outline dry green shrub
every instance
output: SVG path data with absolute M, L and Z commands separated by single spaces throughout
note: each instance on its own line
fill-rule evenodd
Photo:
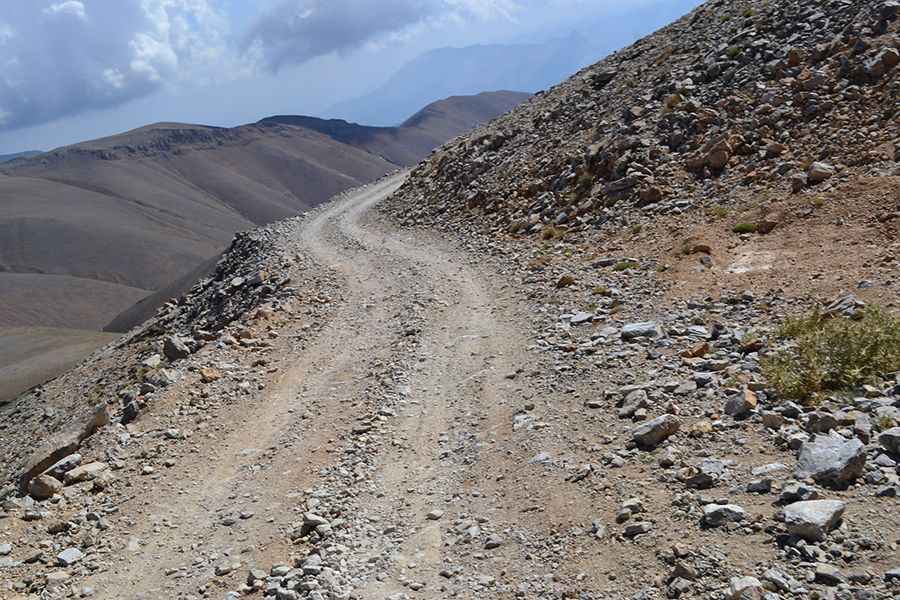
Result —
M 738 223 L 733 228 L 733 232 L 739 234 L 756 233 L 758 229 L 758 225 L 755 223 Z
M 565 230 L 551 225 L 545 225 L 541 231 L 541 239 L 545 241 L 556 241 L 563 240 L 566 234 Z
M 634 261 L 624 260 L 618 262 L 613 266 L 613 270 L 619 272 L 630 270 L 636 270 L 640 269 L 640 264 Z
M 830 317 L 817 310 L 805 316 L 788 319 L 778 332 L 778 337 L 792 341 L 788 346 L 765 358 L 762 363 L 763 373 L 781 398 L 813 404 L 824 394 L 851 391 L 863 384 L 875 381 L 878 376 L 900 370 L 900 320 L 879 307 L 869 306 L 861 314 L 861 318 L 854 320 L 841 317 Z

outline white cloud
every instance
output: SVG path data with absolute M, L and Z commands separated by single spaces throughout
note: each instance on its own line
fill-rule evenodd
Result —
M 109 85 L 116 89 L 122 89 L 125 85 L 125 76 L 117 69 L 110 68 L 103 71 L 103 78 L 109 83 Z
M 51 5 L 43 10 L 43 13 L 47 15 L 68 15 L 76 17 L 82 20 L 86 20 L 87 16 L 86 14 L 85 5 L 80 0 L 66 0 L 66 1 Z
M 228 21 L 219 13 L 213 0 L 67 0 L 49 4 L 28 0 L 12 9 L 0 6 L 0 46 L 5 47 L 0 59 L 0 103 L 7 115 L 0 129 L 13 129 L 41 123 L 90 110 L 116 106 L 154 92 L 163 86 L 228 77 L 241 70 L 232 67 L 234 53 L 228 51 Z M 8 43 L 15 35 L 15 44 Z

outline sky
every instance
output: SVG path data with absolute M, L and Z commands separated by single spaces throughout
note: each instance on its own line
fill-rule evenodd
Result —
M 405 63 L 428 50 L 444 46 L 541 41 L 576 30 L 602 40 L 605 31 L 630 32 L 635 40 L 663 23 L 648 22 L 647 14 L 657 6 L 679 14 L 699 4 L 699 0 L 4 0 L 0 5 L 0 154 L 34 149 L 43 150 L 115 133 L 154 122 L 173 121 L 228 126 L 251 122 L 272 114 L 320 114 L 338 101 L 363 95 L 380 85 Z

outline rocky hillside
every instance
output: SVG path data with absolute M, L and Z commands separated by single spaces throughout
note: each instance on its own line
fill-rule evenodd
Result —
M 608 582 L 568 592 L 592 598 L 892 598 L 900 581 L 896 497 L 900 489 L 900 320 L 900 228 L 900 5 L 893 1 L 777 2 L 710 1 L 677 22 L 598 63 L 485 127 L 446 145 L 416 170 L 385 210 L 407 225 L 437 227 L 503 266 L 505 280 L 532 309 L 535 349 L 553 356 L 555 385 L 582 399 L 561 406 L 572 412 L 570 450 L 589 445 L 581 467 L 560 490 L 592 489 L 597 507 L 615 504 L 615 520 L 597 519 L 588 528 L 624 566 L 605 565 Z M 540 403 L 525 407 L 514 427 L 550 427 Z M 533 460 L 553 462 L 553 453 L 538 453 Z
M 320 279 L 313 271 L 309 260 L 295 253 L 288 234 L 294 231 L 296 220 L 289 220 L 237 236 L 207 277 L 203 278 L 182 297 L 165 305 L 143 325 L 104 348 L 89 360 L 44 386 L 37 387 L 0 412 L 0 430 L 5 450 L 0 480 L 26 486 L 34 474 L 44 470 L 46 461 L 55 462 L 59 453 L 70 454 L 70 445 L 83 443 L 100 426 L 107 424 L 111 415 L 124 425 L 135 420 L 157 391 L 164 390 L 178 376 L 165 365 L 183 359 L 211 340 L 225 339 L 235 346 L 264 348 L 268 343 L 247 333 L 269 320 L 297 295 L 298 288 L 290 278 L 303 272 L 302 289 L 310 293 L 319 291 Z
M 414 174 L 398 201 L 398 208 L 410 221 L 453 220 L 517 235 L 555 237 L 563 233 L 568 241 L 586 240 L 598 230 L 604 235 L 658 221 L 664 216 L 688 212 L 726 216 L 755 202 L 763 215 L 752 223 L 764 234 L 788 218 L 774 209 L 774 203 L 844 196 L 843 186 L 862 181 L 873 203 L 871 217 L 888 224 L 896 214 L 897 164 L 900 139 L 900 83 L 896 3 L 860 0 L 841 2 L 709 2 L 681 20 L 598 63 L 491 124 L 446 146 Z
M 713 2 L 472 133 L 451 142 L 412 171 L 350 193 L 302 219 L 290 219 L 238 237 L 224 257 L 188 294 L 76 369 L 0 410 L 0 594 L 19 597 L 203 597 L 300 599 L 575 598 L 582 600 L 890 600 L 900 593 L 900 306 L 900 169 L 897 162 L 900 4 L 893 0 Z

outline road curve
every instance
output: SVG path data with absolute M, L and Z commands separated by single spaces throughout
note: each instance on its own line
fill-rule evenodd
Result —
M 341 498 L 338 506 L 329 500 L 330 511 L 354 516 L 340 532 L 351 553 L 342 558 L 341 589 L 352 590 L 356 597 L 384 599 L 413 585 L 415 589 L 441 589 L 446 558 L 442 521 L 431 511 L 446 510 L 446 500 L 491 479 L 496 463 L 477 459 L 482 445 L 511 423 L 511 407 L 501 399 L 516 386 L 506 375 L 513 371 L 525 344 L 514 328 L 504 324 L 472 257 L 422 233 L 394 230 L 371 210 L 401 185 L 405 175 L 398 175 L 340 198 L 298 225 L 294 240 L 297 252 L 307 252 L 342 281 L 338 310 L 313 340 L 288 358 L 291 367 L 279 374 L 258 403 L 222 414 L 213 438 L 199 442 L 190 468 L 172 472 L 147 496 L 122 508 L 135 524 L 128 550 L 116 568 L 97 575 L 91 582 L 101 598 L 188 598 L 217 588 L 228 575 L 201 582 L 188 566 L 192 560 L 233 557 L 235 586 L 249 567 L 267 568 L 304 552 L 285 536 L 304 511 L 321 506 L 320 498 Z M 488 496 L 469 495 L 458 501 L 459 509 L 501 522 L 511 517 Z M 253 518 L 236 529 L 222 526 L 222 515 L 231 514 L 243 498 L 268 518 Z M 375 522 L 391 535 L 371 535 Z M 279 331 L 289 337 L 297 331 Z

